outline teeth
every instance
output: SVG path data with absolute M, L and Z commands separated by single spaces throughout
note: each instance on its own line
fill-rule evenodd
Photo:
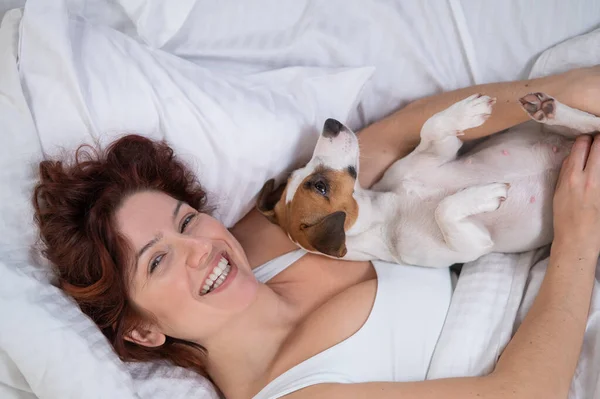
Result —
M 215 267 L 215 272 L 219 272 L 216 274 L 220 274 L 226 267 L 228 263 L 228 262 L 225 258 L 221 257 L 221 258 L 216 268 Z
M 231 266 L 227 260 L 222 256 L 219 262 L 216 267 L 212 270 L 210 274 L 206 280 L 201 290 L 200 294 L 203 295 L 208 293 L 220 286 L 225 280 L 231 269 Z

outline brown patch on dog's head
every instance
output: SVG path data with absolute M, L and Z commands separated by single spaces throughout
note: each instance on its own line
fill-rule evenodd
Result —
M 344 170 L 339 170 L 318 166 L 313 172 L 302 178 L 306 171 L 300 175 L 293 175 L 287 184 L 274 189 L 274 181 L 270 180 L 265 183 L 258 197 L 257 206 L 258 210 L 272 222 L 282 227 L 293 241 L 308 251 L 318 252 L 335 257 L 344 257 L 347 251 L 345 243 L 345 232 L 352 227 L 358 217 L 358 205 L 353 197 L 354 187 L 356 179 L 356 170 L 354 166 L 350 166 Z M 295 192 L 289 192 L 290 188 Z

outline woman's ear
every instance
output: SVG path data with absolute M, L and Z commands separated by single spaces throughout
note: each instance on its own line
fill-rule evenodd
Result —
M 136 327 L 132 331 L 125 335 L 124 339 L 131 342 L 144 346 L 149 347 L 156 347 L 160 346 L 164 344 L 166 340 L 166 336 L 159 332 L 152 329 L 148 329 L 143 327 Z

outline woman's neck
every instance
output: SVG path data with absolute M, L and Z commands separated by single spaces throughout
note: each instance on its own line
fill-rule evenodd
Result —
M 270 368 L 286 339 L 294 329 L 299 318 L 297 309 L 284 297 L 265 284 L 260 284 L 255 301 L 237 318 L 207 342 L 203 343 L 208 352 L 207 365 L 208 373 L 227 398 L 246 397 L 257 389 L 257 382 L 266 384 Z
M 242 246 L 245 252 L 251 266 L 256 267 L 286 253 L 294 250 L 298 248 L 289 238 L 285 232 L 277 225 L 272 223 L 263 215 L 254 208 L 230 230 L 234 236 Z

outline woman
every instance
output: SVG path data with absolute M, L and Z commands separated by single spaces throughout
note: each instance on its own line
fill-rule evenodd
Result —
M 385 303 L 398 298 L 387 288 L 401 282 L 396 271 L 402 267 L 375 267 L 369 262 L 346 262 L 299 252 L 282 231 L 253 210 L 230 231 L 206 213 L 206 196 L 189 171 L 173 155 L 169 147 L 135 136 L 127 136 L 100 152 L 79 150 L 76 162 L 45 161 L 40 164 L 41 181 L 35 189 L 34 203 L 47 258 L 55 265 L 63 289 L 77 300 L 83 311 L 97 323 L 123 360 L 145 360 L 163 358 L 207 374 L 229 399 L 256 397 L 323 398 L 477 398 L 566 398 L 581 347 L 600 246 L 600 139 L 579 138 L 563 167 L 555 195 L 555 236 L 546 278 L 530 311 L 490 375 L 419 382 L 399 382 L 422 379 L 423 375 L 411 373 L 411 366 L 426 368 L 429 357 L 417 360 L 393 347 L 403 341 L 402 328 L 390 330 L 409 303 Z M 420 100 L 359 133 L 363 158 L 359 177 L 363 186 L 370 186 L 394 160 L 408 153 L 417 144 L 421 125 L 430 115 L 478 91 L 497 98 L 494 114 L 484 125 L 467 133 L 467 139 L 485 136 L 527 120 L 516 100 L 529 92 L 543 91 L 576 108 L 600 114 L 600 68 L 595 66 L 537 80 L 476 86 Z M 391 362 L 351 362 L 355 352 L 374 350 L 391 354 Z M 381 312 L 381 307 L 397 306 L 398 312 Z M 263 275 L 264 284 L 257 281 L 252 270 Z M 395 375 L 398 364 L 407 372 Z M 414 341 L 416 348 L 428 346 Z

